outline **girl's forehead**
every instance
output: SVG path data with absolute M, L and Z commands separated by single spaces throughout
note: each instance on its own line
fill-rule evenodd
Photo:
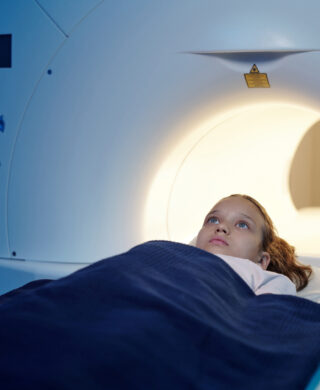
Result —
M 228 212 L 237 214 L 237 213 L 241 214 L 245 214 L 255 220 L 263 222 L 263 218 L 260 212 L 256 206 L 250 201 L 244 198 L 235 196 L 233 197 L 225 198 L 221 200 L 212 208 L 210 212 L 216 211 L 217 212 Z

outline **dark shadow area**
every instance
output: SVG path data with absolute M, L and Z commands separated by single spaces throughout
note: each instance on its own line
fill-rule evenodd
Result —
M 307 131 L 299 144 L 292 161 L 289 176 L 289 188 L 292 200 L 297 210 L 304 208 L 316 207 L 320 207 L 320 121 L 318 121 Z

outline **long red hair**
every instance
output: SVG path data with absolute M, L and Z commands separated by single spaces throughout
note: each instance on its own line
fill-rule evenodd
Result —
M 294 247 L 287 243 L 284 239 L 280 238 L 272 221 L 265 209 L 260 203 L 253 198 L 247 195 L 234 194 L 229 197 L 235 197 L 233 196 L 241 197 L 249 201 L 255 205 L 263 217 L 264 223 L 262 242 L 262 250 L 268 252 L 270 255 L 270 261 L 267 270 L 286 275 L 296 286 L 296 290 L 300 291 L 306 287 L 312 272 L 311 266 L 301 264 L 297 259 Z

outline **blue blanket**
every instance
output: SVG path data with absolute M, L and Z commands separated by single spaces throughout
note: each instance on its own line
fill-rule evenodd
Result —
M 124 389 L 155 390 L 218 389 L 300 390 L 306 387 L 320 360 L 320 305 L 295 296 L 266 294 L 256 296 L 243 280 L 219 257 L 191 246 L 167 241 L 149 241 L 117 256 L 102 260 L 59 280 L 45 280 L 34 282 L 0 297 L 0 389 L 84 389 L 103 390 Z

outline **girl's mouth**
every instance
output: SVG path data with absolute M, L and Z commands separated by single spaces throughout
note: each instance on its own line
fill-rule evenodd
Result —
M 220 238 L 216 237 L 215 237 L 213 238 L 209 241 L 209 242 L 215 245 L 226 246 L 228 245 L 227 242 Z

